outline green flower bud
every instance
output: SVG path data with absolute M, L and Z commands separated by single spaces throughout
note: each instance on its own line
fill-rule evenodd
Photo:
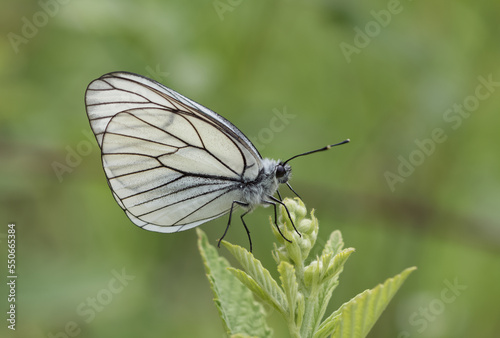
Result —
M 309 218 L 305 218 L 307 215 L 307 210 L 304 204 L 299 198 L 291 199 L 286 198 L 283 203 L 288 207 L 289 215 L 284 207 L 280 208 L 278 220 L 278 227 L 283 235 L 282 237 L 274 224 L 272 224 L 273 232 L 278 242 L 281 246 L 276 250 L 275 259 L 280 260 L 292 261 L 296 264 L 301 264 L 306 259 L 316 240 L 318 232 L 318 222 L 312 211 Z M 291 242 L 286 241 L 283 236 Z

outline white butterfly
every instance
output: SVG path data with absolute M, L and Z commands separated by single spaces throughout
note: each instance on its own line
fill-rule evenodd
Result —
M 124 72 L 114 72 L 102 76 L 89 84 L 85 96 L 86 108 L 91 127 L 101 148 L 103 168 L 115 199 L 133 223 L 146 230 L 169 233 L 190 229 L 229 212 L 229 222 L 221 240 L 227 232 L 235 206 L 242 206 L 246 211 L 240 216 L 252 246 L 249 231 L 242 217 L 259 205 L 273 205 L 276 219 L 276 204 L 284 205 L 281 200 L 274 197 L 279 184 L 288 182 L 292 170 L 287 162 L 298 156 L 328 149 L 333 145 L 295 156 L 284 162 L 261 157 L 258 151 L 246 136 L 226 119 L 209 109 L 154 81 L 136 74 Z

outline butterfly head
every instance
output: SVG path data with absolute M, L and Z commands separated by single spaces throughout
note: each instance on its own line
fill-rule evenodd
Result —
M 281 184 L 286 183 L 287 183 L 290 177 L 291 173 L 291 166 L 280 161 L 275 167 L 275 171 L 274 172 L 276 180 Z

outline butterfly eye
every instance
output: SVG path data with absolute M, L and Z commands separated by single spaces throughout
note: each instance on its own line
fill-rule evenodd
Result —
M 280 178 L 284 176 L 286 173 L 286 171 L 283 165 L 282 164 L 278 164 L 277 168 L 276 169 L 276 178 Z

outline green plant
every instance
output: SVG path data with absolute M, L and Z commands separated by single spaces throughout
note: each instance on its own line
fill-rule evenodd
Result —
M 301 236 L 296 233 L 283 207 L 279 209 L 278 226 L 286 238 L 291 239 L 291 243 L 284 240 L 271 221 L 271 226 L 278 243 L 274 245 L 273 256 L 277 264 L 280 283 L 273 279 L 267 269 L 245 248 L 222 241 L 223 244 L 238 261 L 243 269 L 232 268 L 226 259 L 219 256 L 216 248 L 208 243 L 207 236 L 198 228 L 198 243 L 209 281 L 215 296 L 214 300 L 228 336 L 235 337 L 272 337 L 272 331 L 266 323 L 263 303 L 269 305 L 281 314 L 287 323 L 291 337 L 365 337 L 406 278 L 415 268 L 410 268 L 370 290 L 360 293 L 324 319 L 328 303 L 338 283 L 338 278 L 348 257 L 355 251 L 351 248 L 345 249 L 340 231 L 333 231 L 323 248 L 322 253 L 306 265 L 307 258 L 316 241 L 318 230 L 318 222 L 312 211 L 308 219 L 305 205 L 297 198 L 284 201 Z M 260 301 L 255 301 L 254 296 Z

